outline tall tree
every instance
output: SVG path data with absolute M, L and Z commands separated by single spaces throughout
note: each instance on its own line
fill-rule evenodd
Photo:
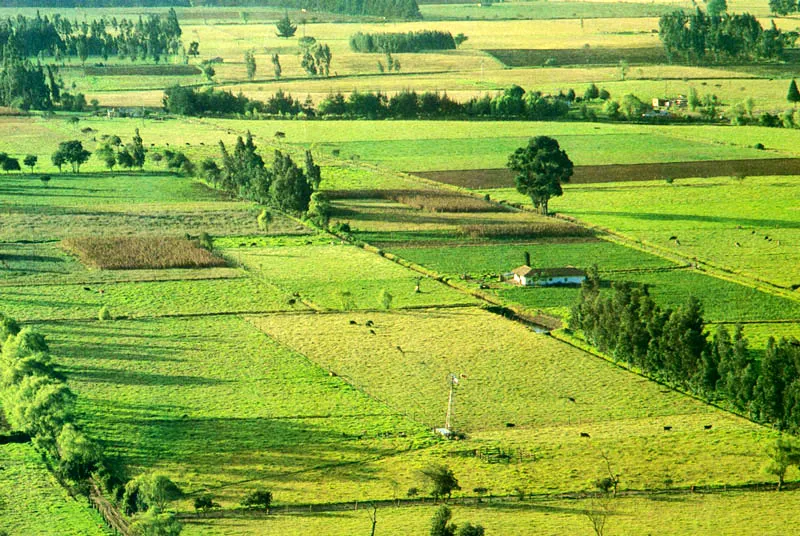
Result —
M 29 168 L 31 173 L 33 173 L 35 167 L 38 161 L 38 156 L 31 154 L 30 154 L 26 156 L 25 157 L 23 162 L 25 166 Z
M 257 67 L 255 58 L 254 54 L 252 50 L 247 50 L 244 55 L 244 60 L 246 68 L 247 76 L 249 80 L 253 80 L 255 76 Z
M 792 79 L 790 83 L 787 95 L 787 101 L 791 103 L 796 107 L 798 102 L 800 102 L 800 92 L 796 83 L 795 79 Z
M 146 155 L 146 149 L 144 148 L 143 141 L 140 135 L 138 127 L 136 128 L 132 142 L 128 147 L 128 151 L 130 152 L 133 162 L 133 167 L 138 167 L 139 169 L 143 169 Z
M 275 79 L 278 80 L 281 78 L 282 71 L 280 63 L 279 55 L 276 53 L 271 56 L 271 61 L 273 65 L 274 75 Z
M 289 17 L 288 12 L 285 12 L 284 16 L 276 23 L 277 36 L 283 38 L 288 38 L 294 36 L 298 27 L 292 23 Z
M 517 149 L 509 158 L 508 167 L 517 173 L 516 182 L 517 191 L 530 197 L 533 204 L 542 214 L 547 215 L 549 202 L 552 197 L 561 196 L 563 192 L 560 183 L 567 182 L 573 173 L 573 163 L 561 148 L 555 139 L 545 136 L 538 136 L 531 139 L 526 147 Z

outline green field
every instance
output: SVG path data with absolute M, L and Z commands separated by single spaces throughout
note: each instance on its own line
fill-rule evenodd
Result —
M 40 324 L 78 396 L 80 421 L 94 437 L 101 438 L 109 455 L 119 455 L 132 472 L 158 469 L 170 475 L 189 494 L 209 491 L 226 506 L 235 506 L 242 495 L 254 487 L 269 486 L 284 503 L 302 501 L 318 502 L 339 497 L 358 497 L 359 482 L 372 478 L 353 465 L 429 444 L 431 439 L 419 425 L 372 399 L 289 348 L 260 333 L 239 317 L 167 319 L 98 323 Z M 289 315 L 299 323 L 313 324 L 309 315 Z M 345 473 L 331 474 L 339 466 L 351 468 Z M 191 509 L 191 494 L 180 509 Z M 324 482 L 325 495 L 320 494 L 319 482 Z
M 653 534 L 674 535 L 712 533 L 728 536 L 748 536 L 752 534 L 779 535 L 794 523 L 799 500 L 797 491 L 783 494 L 734 492 L 722 495 L 704 494 L 660 495 L 648 499 L 634 498 L 619 498 L 612 503 L 606 526 L 607 534 Z M 451 504 L 454 523 L 459 526 L 469 523 L 482 525 L 488 534 L 526 534 L 533 530 L 542 534 L 593 534 L 586 512 L 600 510 L 599 502 L 588 499 L 556 499 L 522 502 L 484 500 L 479 504 Z M 316 514 L 301 513 L 284 515 L 279 513 L 262 521 L 272 532 L 322 533 L 339 536 L 368 532 L 371 527 L 370 510 L 362 506 L 356 511 L 351 510 Z M 377 512 L 377 533 L 425 534 L 429 529 L 436 505 L 382 509 Z M 183 532 L 188 534 L 254 534 L 246 521 L 234 518 L 213 521 L 192 520 Z
M 61 536 L 65 534 L 98 535 L 111 535 L 99 514 L 89 508 L 86 498 L 71 498 L 48 470 L 41 457 L 30 444 L 7 444 L 0 446 L 0 519 L 0 527 L 10 534 L 35 534 L 45 536 Z
M 689 258 L 700 258 L 743 274 L 786 287 L 800 283 L 800 259 L 798 255 L 800 240 L 797 215 L 800 184 L 795 177 L 747 177 L 741 180 L 731 178 L 683 180 L 670 184 L 663 182 L 601 184 L 567 187 L 564 196 L 553 200 L 554 210 L 603 227 L 612 229 L 640 241 L 673 251 Z M 510 190 L 490 190 L 494 198 L 525 202 L 526 198 Z M 679 245 L 668 239 L 672 236 L 678 237 Z
M 571 243 L 541 243 L 453 247 L 449 248 L 435 247 L 398 247 L 391 250 L 404 258 L 442 273 L 453 275 L 466 273 L 475 276 L 486 274 L 503 274 L 524 263 L 524 255 L 527 251 L 531 256 L 531 267 L 549 268 L 568 265 L 586 269 L 596 264 L 601 272 L 610 272 L 670 268 L 677 268 L 675 264 L 661 258 L 601 240 L 593 240 Z
M 265 249 L 226 250 L 227 254 L 243 264 L 257 278 L 279 288 L 288 294 L 296 293 L 319 308 L 328 310 L 371 309 L 382 308 L 381 294 L 385 291 L 392 295 L 391 306 L 396 308 L 441 306 L 476 303 L 473 299 L 449 288 L 439 282 L 426 280 L 420 284 L 420 292 L 415 292 L 418 277 L 412 272 L 378 256 L 349 245 L 330 245 L 326 246 L 281 247 Z

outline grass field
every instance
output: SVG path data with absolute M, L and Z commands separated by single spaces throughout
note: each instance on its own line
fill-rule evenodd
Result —
M 755 533 L 773 536 L 784 534 L 787 527 L 793 525 L 799 500 L 797 492 L 777 493 L 736 493 L 720 495 L 687 494 L 658 496 L 649 499 L 633 498 L 619 498 L 612 503 L 606 526 L 608 534 L 651 534 L 674 535 L 713 533 L 726 536 L 747 536 Z M 584 512 L 599 510 L 599 504 L 591 500 L 556 499 L 522 503 L 507 501 L 487 501 L 477 505 L 451 505 L 454 523 L 459 526 L 469 523 L 482 525 L 488 534 L 557 534 L 592 535 L 591 523 Z M 192 521 L 183 532 L 187 534 L 256 534 L 265 526 L 272 532 L 324 533 L 333 536 L 342 536 L 367 532 L 371 529 L 370 510 L 362 507 L 357 511 L 351 510 L 316 514 L 302 513 L 284 515 L 279 513 L 261 521 L 259 525 L 241 519 L 203 520 Z M 437 506 L 424 506 L 380 509 L 377 513 L 377 534 L 423 534 L 430 529 L 430 523 Z
M 626 164 L 735 159 L 771 158 L 797 155 L 790 140 L 798 140 L 798 132 L 745 127 L 658 126 L 561 122 L 366 121 L 327 121 L 308 124 L 301 122 L 217 122 L 221 125 L 239 125 L 241 129 L 248 128 L 262 138 L 269 138 L 277 129 L 286 132 L 286 143 L 302 146 L 310 145 L 327 154 L 338 148 L 342 156 L 358 155 L 361 160 L 376 163 L 396 170 L 419 171 L 500 168 L 505 167 L 509 154 L 519 147 L 525 145 L 530 137 L 544 135 L 555 136 L 576 165 Z M 752 148 L 754 139 L 761 140 L 771 151 L 760 151 Z
M 396 247 L 391 250 L 404 258 L 442 273 L 453 275 L 466 273 L 475 276 L 486 274 L 503 274 L 524 263 L 524 252 L 530 252 L 532 267 L 549 268 L 570 265 L 586 269 L 596 263 L 601 272 L 606 272 L 670 268 L 676 268 L 675 264 L 661 258 L 601 240 L 590 241 L 561 242 L 551 243 L 545 242 L 525 244 L 477 245 L 458 247 Z
M 419 294 L 415 292 L 418 275 L 389 261 L 350 245 L 328 245 L 324 246 L 283 247 L 260 249 L 225 250 L 226 254 L 242 264 L 258 278 L 281 289 L 288 294 L 295 293 L 322 309 L 334 310 L 361 309 L 378 309 L 383 307 L 381 297 L 384 290 L 392 295 L 391 307 L 400 308 L 474 303 L 473 299 L 449 288 L 439 282 L 427 280 L 421 282 Z
M 627 489 L 636 489 L 663 479 L 664 472 L 674 472 L 684 484 L 694 481 L 705 485 L 720 481 L 725 467 L 745 480 L 758 479 L 759 465 L 752 456 L 753 443 L 764 437 L 757 427 L 672 392 L 570 348 L 550 338 L 477 309 L 325 315 L 312 325 L 295 322 L 278 315 L 252 319 L 261 329 L 394 408 L 401 408 L 415 419 L 431 426 L 442 426 L 446 406 L 448 373 L 455 372 L 461 379 L 456 396 L 454 426 L 469 433 L 469 443 L 445 443 L 428 453 L 408 453 L 409 462 L 418 467 L 437 459 L 457 463 L 464 490 L 483 485 L 497 493 L 508 492 L 521 485 L 533 492 L 584 488 L 600 467 L 597 462 L 600 450 L 607 449 L 622 468 Z M 535 455 L 504 466 L 488 464 L 474 457 L 474 450 L 498 446 Z M 711 440 L 702 427 L 711 422 L 721 437 Z M 387 471 L 394 467 L 393 460 L 383 460 L 375 465 Z M 673 424 L 676 435 L 664 434 L 662 424 Z M 373 320 L 375 336 L 362 326 L 367 319 Z M 700 468 L 706 455 L 718 461 Z M 590 441 L 580 437 L 579 431 L 590 433 Z M 348 325 L 348 318 L 355 319 L 359 325 Z M 513 431 L 505 423 L 514 423 Z
M 0 474 L 0 527 L 10 534 L 35 534 L 43 536 L 60 536 L 66 534 L 79 534 L 89 536 L 110 535 L 101 517 L 88 507 L 86 499 L 77 499 L 70 497 L 48 470 L 38 454 L 30 444 L 7 444 L 0 446 L 0 463 L 2 467 Z
M 94 437 L 103 438 L 108 454 L 120 456 L 133 473 L 155 469 L 165 471 L 188 493 L 209 491 L 225 506 L 235 505 L 244 493 L 257 486 L 268 486 L 282 502 L 306 501 L 319 502 L 341 496 L 358 498 L 359 481 L 368 482 L 373 477 L 352 464 L 426 445 L 431 439 L 417 424 L 363 394 L 291 350 L 261 334 L 238 317 L 206 318 L 172 319 L 94 324 L 63 323 L 41 326 L 78 396 L 80 420 Z M 348 473 L 331 474 L 329 467 L 350 466 Z M 180 507 L 190 510 L 191 496 Z
M 784 286 L 800 284 L 800 233 L 797 216 L 800 184 L 795 177 L 748 177 L 743 180 L 721 179 L 712 182 L 700 180 L 682 180 L 670 185 L 665 183 L 643 183 L 639 185 L 617 184 L 607 190 L 601 186 L 569 189 L 563 197 L 553 201 L 554 210 L 618 231 L 646 242 L 673 249 L 683 255 L 706 259 L 716 264 Z M 669 236 L 679 236 L 680 246 L 669 240 Z

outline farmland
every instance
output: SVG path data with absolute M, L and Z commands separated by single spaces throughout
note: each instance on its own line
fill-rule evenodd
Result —
M 34 170 L 7 170 L 0 179 L 0 312 L 45 335 L 57 372 L 76 395 L 74 422 L 125 480 L 155 473 L 167 476 L 183 493 L 165 506 L 183 523 L 183 534 L 354 534 L 368 531 L 374 502 L 378 534 L 427 534 L 435 505 L 424 469 L 450 467 L 460 486 L 450 500 L 456 524 L 480 523 L 488 534 L 591 534 L 589 515 L 609 505 L 608 534 L 782 534 L 794 523 L 800 473 L 789 467 L 786 492 L 774 493 L 775 475 L 765 472 L 767 447 L 786 434 L 752 408 L 736 414 L 729 400 L 645 376 L 593 351 L 568 325 L 578 286 L 522 287 L 508 281 L 509 271 L 525 263 L 535 268 L 599 268 L 601 297 L 617 282 L 645 286 L 659 307 L 678 308 L 692 295 L 701 301 L 705 333 L 742 323 L 757 368 L 771 337 L 800 338 L 799 129 L 757 127 L 759 113 L 792 111 L 785 91 L 797 68 L 796 49 L 782 62 L 668 64 L 657 33 L 661 13 L 694 6 L 684 0 L 607 2 L 595 1 L 420 4 L 423 20 L 405 22 L 313 12 L 285 11 L 299 25 L 295 38 L 279 38 L 274 23 L 285 10 L 266 7 L 177 8 L 184 46 L 197 40 L 200 53 L 149 60 L 65 58 L 58 71 L 66 90 L 97 100 L 81 112 L 40 112 L 0 116 L 0 153 L 38 156 Z M 630 92 L 644 100 L 696 93 L 720 97 L 715 120 L 684 108 L 685 121 L 662 125 L 608 118 L 595 98 L 584 113 L 576 100 L 561 121 L 450 118 L 366 120 L 270 117 L 258 112 L 182 117 L 161 110 L 165 88 L 176 85 L 220 89 L 265 100 L 280 90 L 317 105 L 332 93 L 435 91 L 459 100 L 501 93 L 516 83 L 529 91 L 583 93 L 592 82 L 619 100 Z M 106 534 L 101 516 L 60 487 L 37 443 L 0 445 L 0 529 L 22 534 Z M 240 159 L 236 139 L 250 132 L 271 181 L 273 151 L 288 152 L 311 183 L 305 150 L 321 168 L 318 201 L 325 214 L 278 209 L 278 189 L 259 196 L 233 179 L 218 142 Z M 533 213 L 530 198 L 515 191 L 508 154 L 540 135 L 554 136 L 576 166 L 574 178 L 549 204 L 556 217 Z M 386 53 L 355 53 L 347 42 L 355 32 L 408 32 L 433 29 L 468 36 L 455 50 L 392 54 L 403 68 L 385 71 Z M 147 156 L 142 166 L 108 168 L 96 151 L 118 135 L 120 152 L 139 133 Z M 331 46 L 331 77 L 309 77 L 301 66 L 300 35 Z M 52 162 L 51 154 L 66 140 L 79 140 L 92 155 L 78 171 Z M 80 9 L 73 17 L 143 16 L 166 8 Z M 270 516 L 242 504 L 256 489 L 273 492 Z M 729 10 L 754 12 L 769 25 L 767 3 L 733 0 Z M 180 151 L 197 167 L 195 174 L 166 167 L 170 154 Z M 734 106 L 747 104 L 751 126 L 730 126 Z M 0 16 L 35 15 L 34 9 L 0 8 Z M 252 51 L 258 68 L 248 77 L 243 53 Z M 107 489 L 104 495 L 122 512 L 128 504 Z M 199 513 L 196 498 L 218 503 L 210 512 Z M 796 16 L 774 20 L 784 30 L 795 28 Z M 280 55 L 282 76 L 273 76 L 272 54 Z M 213 60 L 214 77 L 201 74 L 205 60 Z M 434 430 L 445 426 L 454 432 L 452 441 Z M 263 177 L 247 166 L 247 181 Z M 215 177 L 206 158 L 223 168 Z M 601 491 L 610 476 L 614 493 Z

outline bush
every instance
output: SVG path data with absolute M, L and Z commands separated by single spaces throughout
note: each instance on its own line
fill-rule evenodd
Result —
M 272 492 L 264 489 L 259 489 L 250 493 L 242 500 L 241 505 L 247 508 L 262 509 L 268 513 L 273 499 Z
M 201 232 L 198 238 L 198 244 L 201 248 L 206 250 L 210 252 L 213 248 L 213 238 L 209 234 L 205 232 Z

